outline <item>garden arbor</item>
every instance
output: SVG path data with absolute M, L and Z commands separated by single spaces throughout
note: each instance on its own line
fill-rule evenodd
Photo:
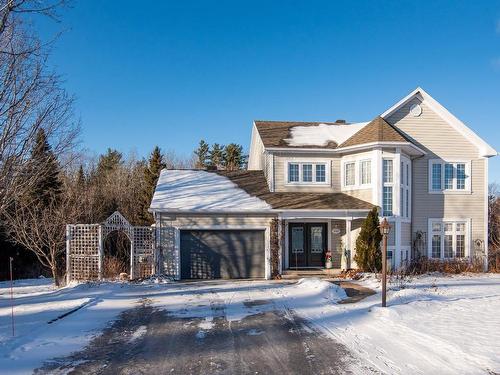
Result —
M 117 210 L 102 224 L 69 224 L 66 228 L 66 247 L 67 281 L 102 280 L 103 276 L 105 255 L 104 250 L 104 244 L 106 240 L 112 233 L 119 232 L 124 233 L 130 242 L 130 265 L 128 275 L 130 279 L 134 279 L 148 277 L 154 274 L 154 257 L 155 231 L 153 227 L 141 226 L 132 226 Z

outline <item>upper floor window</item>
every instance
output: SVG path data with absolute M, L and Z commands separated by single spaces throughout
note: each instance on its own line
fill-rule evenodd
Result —
M 459 192 L 470 191 L 470 162 L 449 162 L 436 159 L 429 161 L 429 188 L 430 192 Z
M 299 182 L 299 164 L 291 163 L 288 166 L 288 182 Z
M 326 184 L 327 182 L 328 174 L 327 163 L 294 162 L 287 162 L 287 173 L 288 175 L 286 181 L 290 184 Z
M 316 167 L 316 182 L 326 182 L 326 165 L 324 164 L 317 164 Z
M 360 174 L 361 184 L 363 185 L 370 184 L 371 182 L 371 160 L 362 160 L 360 166 Z
M 345 174 L 344 172 L 345 180 L 345 186 L 351 186 L 355 185 L 355 162 L 347 162 L 349 163 L 345 163 Z
M 383 182 L 386 183 L 392 183 L 393 181 L 393 160 L 391 159 L 383 159 Z

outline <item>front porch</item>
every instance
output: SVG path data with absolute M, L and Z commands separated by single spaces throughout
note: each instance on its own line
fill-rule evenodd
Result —
M 350 212 L 343 216 L 338 213 L 334 215 L 322 212 L 302 214 L 296 212 L 289 215 L 280 215 L 279 220 L 280 235 L 281 241 L 280 262 L 281 274 L 291 274 L 290 271 L 306 273 L 310 276 L 316 276 L 315 272 L 321 276 L 334 276 L 342 270 L 355 268 L 354 255 L 354 248 L 356 239 L 366 214 L 365 212 L 354 213 Z M 328 250 L 332 255 L 332 269 L 325 269 L 325 255 Z

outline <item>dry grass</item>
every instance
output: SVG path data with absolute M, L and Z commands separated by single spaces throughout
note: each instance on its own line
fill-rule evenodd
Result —
M 103 262 L 103 278 L 115 278 L 119 277 L 120 273 L 128 273 L 129 264 L 126 260 L 111 256 L 105 256 Z
M 483 272 L 484 263 L 479 259 L 473 259 L 472 261 L 466 258 L 462 259 L 448 259 L 450 260 L 432 259 L 423 257 L 413 261 L 405 268 L 405 273 L 413 275 L 433 272 L 437 272 L 451 274 L 458 274 L 466 272 L 478 273 Z
M 500 248 L 492 249 L 491 247 L 489 250 L 488 268 L 489 272 L 500 273 Z

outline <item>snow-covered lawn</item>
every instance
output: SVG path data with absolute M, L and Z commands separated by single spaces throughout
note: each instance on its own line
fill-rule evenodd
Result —
M 373 276 L 365 279 L 359 284 L 375 289 L 378 293 L 358 303 L 347 305 L 331 305 L 323 304 L 316 306 L 296 307 L 296 311 L 302 316 L 313 322 L 330 336 L 345 344 L 356 355 L 369 363 L 374 368 L 382 372 L 400 374 L 476 374 L 500 372 L 500 275 L 461 275 L 457 276 L 427 275 L 414 278 L 404 289 L 388 291 L 388 308 L 382 308 L 380 304 L 380 284 Z M 285 296 L 293 299 L 293 292 Z
M 214 305 L 224 304 L 227 320 L 238 320 L 250 314 L 276 308 L 294 312 L 349 348 L 360 363 L 379 372 L 401 374 L 475 374 L 500 372 L 500 275 L 464 275 L 458 276 L 426 275 L 414 279 L 403 289 L 389 291 L 387 309 L 380 308 L 380 293 L 353 304 L 337 304 L 337 300 L 345 298 L 344 291 L 331 283 L 315 279 L 307 279 L 295 284 L 267 281 L 212 282 L 180 284 L 176 283 L 158 284 L 109 283 L 72 285 L 58 290 L 53 288 L 50 279 L 22 280 L 15 283 L 15 313 L 16 335 L 12 339 L 10 324 L 9 282 L 0 282 L 0 373 L 29 373 L 48 359 L 64 356 L 83 347 L 124 310 L 136 306 L 145 299 L 155 307 L 165 309 L 174 315 L 204 318 L 199 334 L 214 328 L 212 324 Z M 359 282 L 380 292 L 379 282 L 372 276 Z M 53 319 L 81 306 L 79 310 L 50 324 Z M 270 303 L 252 305 L 247 302 L 259 300 Z M 143 335 L 144 329 L 132 337 Z

